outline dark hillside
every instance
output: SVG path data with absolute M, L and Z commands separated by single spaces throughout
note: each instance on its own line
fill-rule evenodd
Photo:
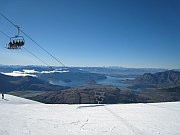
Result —
M 98 102 L 95 99 L 95 92 L 105 92 L 105 96 L 103 104 L 104 103 L 112 104 L 121 103 L 133 103 L 142 102 L 146 100 L 142 97 L 138 95 L 134 92 L 130 91 L 124 91 L 119 89 L 119 88 L 108 86 L 94 85 L 96 86 L 86 87 L 74 88 L 72 89 L 64 90 L 57 92 L 49 92 L 33 97 L 29 98 L 31 99 L 45 103 L 65 104 L 93 104 Z
M 25 91 L 29 90 L 34 91 L 47 91 L 52 90 L 50 91 L 57 90 L 67 89 L 68 87 L 59 86 L 53 85 L 45 81 L 39 79 L 35 77 L 25 76 L 27 77 L 15 77 L 9 76 L 2 74 L 0 74 L 0 91 L 7 92 L 19 90 L 20 91 Z

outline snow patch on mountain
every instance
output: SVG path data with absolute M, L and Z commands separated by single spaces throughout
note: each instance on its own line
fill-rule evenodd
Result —
M 7 73 L 1 72 L 2 74 L 10 76 L 30 76 L 35 77 L 37 76 L 31 73 L 33 72 L 22 71 L 24 72 L 20 71 L 12 71 L 14 72 Z
M 47 73 L 45 74 L 52 73 L 65 73 L 70 71 L 68 70 L 64 71 L 58 70 L 54 70 L 52 71 L 41 71 L 41 73 Z
M 56 69 L 51 71 L 36 71 L 33 69 L 34 70 L 30 70 L 26 69 L 25 71 L 25 69 L 22 71 L 16 71 L 5 73 L 6 72 L 1 72 L 2 74 L 10 76 L 28 76 L 37 77 L 37 74 L 41 74 L 45 73 L 43 74 L 57 73 L 65 73 L 70 71 L 68 70 L 57 69 L 59 70 Z

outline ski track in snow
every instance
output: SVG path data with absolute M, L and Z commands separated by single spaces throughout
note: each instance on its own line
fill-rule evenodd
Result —
M 136 104 L 126 104 L 104 105 L 93 105 L 83 104 L 79 105 L 53 104 L 44 104 L 26 99 L 21 98 L 9 95 L 5 95 L 6 100 L 0 99 L 0 105 L 1 109 L 0 114 L 0 135 L 102 135 L 151 135 L 180 135 L 180 102 L 159 103 L 143 104 L 144 103 Z
M 137 135 L 145 135 L 143 132 L 142 134 L 142 130 L 141 132 L 138 128 L 135 127 L 131 124 L 125 119 L 120 116 L 116 113 L 112 111 L 112 110 L 107 107 L 104 107 L 105 109 L 106 110 L 120 121 L 127 126 L 128 129 L 132 131 Z
M 83 128 L 87 123 L 89 120 L 89 118 L 87 118 L 87 119 L 84 123 L 80 128 L 80 130 L 83 130 Z
M 171 106 L 165 105 L 167 106 L 165 106 L 161 104 L 162 105 L 158 104 L 154 105 L 156 104 L 146 104 L 144 105 L 154 106 L 152 107 L 162 108 L 168 110 L 175 111 L 180 113 L 180 109 L 178 108 L 175 109 Z

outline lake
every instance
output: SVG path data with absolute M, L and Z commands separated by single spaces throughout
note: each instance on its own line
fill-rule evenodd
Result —
M 129 85 L 129 84 L 121 82 L 124 80 L 130 79 L 129 80 L 135 79 L 133 78 L 120 78 L 107 76 L 106 75 L 107 79 L 96 82 L 99 84 L 106 85 L 110 85 L 115 86 L 119 88 L 125 88 L 131 85 Z
M 135 79 L 133 78 L 121 78 L 106 76 L 107 78 L 108 79 L 97 81 L 96 80 L 97 84 L 107 85 L 111 85 L 119 88 L 125 88 L 129 86 L 130 85 L 122 82 L 122 81 L 127 79 L 131 80 L 129 79 Z M 50 81 L 51 84 L 64 86 L 75 87 L 87 85 L 88 84 L 84 81 L 74 81 L 66 83 L 62 81 L 58 80 L 54 81 Z

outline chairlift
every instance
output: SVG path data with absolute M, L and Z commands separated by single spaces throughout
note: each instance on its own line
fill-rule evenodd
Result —
M 105 92 L 95 92 L 95 95 L 94 95 L 98 104 L 101 104 L 103 101 L 105 97 Z
M 10 38 L 10 41 L 7 45 L 7 49 L 21 49 L 22 47 L 23 45 L 24 47 L 25 41 L 23 37 L 24 36 L 21 36 L 19 35 L 20 31 L 19 27 L 17 25 L 18 33 L 16 36 Z

